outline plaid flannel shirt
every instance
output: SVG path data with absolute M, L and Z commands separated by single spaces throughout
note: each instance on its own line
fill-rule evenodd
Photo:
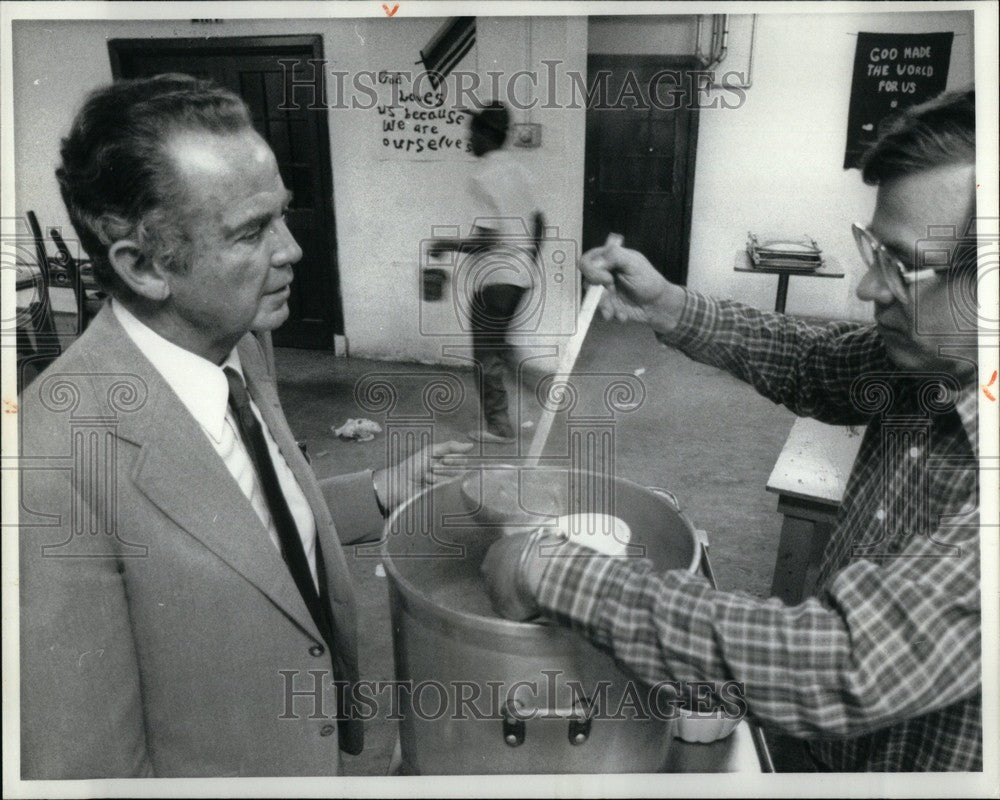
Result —
M 795 413 L 833 424 L 868 425 L 821 568 L 818 595 L 790 608 L 777 599 L 760 600 L 745 593 L 714 591 L 702 577 L 679 570 L 655 572 L 649 562 L 588 557 L 552 558 L 543 575 L 538 598 L 542 611 L 589 636 L 645 681 L 741 681 L 749 711 L 760 722 L 809 741 L 814 757 L 833 770 L 982 770 L 977 408 L 976 389 L 940 375 L 905 375 L 892 367 L 875 326 L 841 322 L 817 325 L 690 292 L 678 329 L 660 339 L 698 360 L 727 370 Z M 571 556 L 585 552 L 565 544 Z

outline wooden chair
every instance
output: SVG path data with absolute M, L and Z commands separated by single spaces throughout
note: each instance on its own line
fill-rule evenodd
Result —
M 64 269 L 67 280 L 73 290 L 76 302 L 78 323 L 77 329 L 81 334 L 103 305 L 105 295 L 95 285 L 91 286 L 93 274 L 87 275 L 90 261 L 74 259 L 57 228 L 50 228 L 50 237 L 59 252 L 53 262 Z
M 27 211 L 26 216 L 34 241 L 37 272 L 36 278 L 31 287 L 34 292 L 33 299 L 18 317 L 16 334 L 17 354 L 17 383 L 19 392 L 61 354 L 61 344 L 54 322 L 50 292 L 52 276 L 50 264 L 37 218 L 33 211 Z

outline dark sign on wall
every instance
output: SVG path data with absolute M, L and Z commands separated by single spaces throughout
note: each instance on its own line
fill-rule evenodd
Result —
M 857 167 L 862 154 L 877 137 L 880 127 L 907 108 L 945 91 L 953 37 L 952 32 L 905 34 L 893 34 L 860 32 L 858 36 L 852 83 L 844 169 Z

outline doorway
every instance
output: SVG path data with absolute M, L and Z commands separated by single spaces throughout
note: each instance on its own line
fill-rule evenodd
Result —
M 583 250 L 603 245 L 609 232 L 622 233 L 627 247 L 641 251 L 669 281 L 685 286 L 687 275 L 698 117 L 693 72 L 698 66 L 693 58 L 681 57 L 591 54 L 588 58 L 588 103 L 586 123 Z
M 167 72 L 178 72 L 212 80 L 238 94 L 248 104 L 254 126 L 274 152 L 284 184 L 294 193 L 286 222 L 304 253 L 296 268 L 289 301 L 289 318 L 273 335 L 274 345 L 310 349 L 334 349 L 334 335 L 344 333 L 340 292 L 327 111 L 325 99 L 322 39 L 320 35 L 298 36 L 230 37 L 202 39 L 119 39 L 108 42 L 114 79 L 150 76 Z

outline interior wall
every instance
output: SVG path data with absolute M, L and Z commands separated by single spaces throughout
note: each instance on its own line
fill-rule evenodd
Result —
M 842 280 L 791 278 L 787 311 L 825 317 L 868 318 L 871 310 L 853 296 L 862 272 L 848 225 L 870 218 L 875 191 L 861 183 L 858 172 L 842 170 L 852 65 L 858 31 L 908 32 L 954 30 L 948 87 L 966 84 L 972 79 L 972 12 L 849 14 L 758 14 L 752 61 L 752 83 L 740 108 L 701 111 L 692 216 L 689 285 L 694 289 L 772 308 L 777 278 L 733 272 L 734 257 L 744 246 L 748 229 L 765 237 L 810 234 L 849 274 Z M 388 157 L 380 147 L 380 121 L 376 110 L 344 107 L 329 110 L 339 264 L 346 333 L 352 355 L 439 363 L 443 344 L 467 344 L 449 289 L 442 303 L 421 301 L 419 243 L 438 226 L 469 226 L 466 182 L 476 163 L 472 156 L 454 154 L 437 159 Z M 106 41 L 112 38 L 322 34 L 329 69 L 352 73 L 390 69 L 420 70 L 418 53 L 442 22 L 438 19 L 372 19 L 232 20 L 210 25 L 182 21 L 17 21 L 13 22 L 15 187 L 17 212 L 34 209 L 44 225 L 69 227 L 53 175 L 60 140 L 87 91 L 112 79 Z M 571 72 L 585 76 L 588 51 L 689 53 L 694 39 L 692 16 L 628 18 L 479 18 L 477 45 L 459 66 L 489 81 L 489 71 L 535 70 L 542 76 L 542 100 L 533 109 L 513 110 L 514 121 L 542 125 L 542 147 L 516 151 L 538 181 L 547 218 L 571 249 L 581 239 L 585 110 L 571 103 L 544 101 L 548 72 L 564 90 Z M 720 70 L 748 68 L 746 18 L 733 17 L 729 57 Z M 575 303 L 572 282 L 562 284 L 559 306 L 570 316 Z
M 734 258 L 745 246 L 748 230 L 764 238 L 808 235 L 847 272 L 844 280 L 791 277 L 786 308 L 787 312 L 830 318 L 870 319 L 872 309 L 853 295 L 863 271 L 850 230 L 851 222 L 870 220 L 876 191 L 862 183 L 858 171 L 842 169 L 856 37 L 859 31 L 900 33 L 954 31 L 947 88 L 961 87 L 973 80 L 972 11 L 930 12 L 906 13 L 820 14 L 758 14 L 752 60 L 752 85 L 747 90 L 741 107 L 701 110 L 693 203 L 688 285 L 695 290 L 740 300 L 764 309 L 773 308 L 778 277 L 733 272 Z M 589 52 L 663 53 L 692 52 L 676 49 L 693 40 L 690 21 L 682 17 L 591 19 Z M 716 71 L 747 69 L 745 40 L 750 27 L 736 15 L 731 18 L 730 55 Z
M 354 108 L 348 103 L 331 107 L 329 120 L 340 277 L 346 334 L 352 355 L 399 360 L 441 361 L 441 345 L 467 342 L 448 292 L 443 303 L 430 304 L 420 301 L 420 241 L 430 236 L 435 226 L 470 225 L 466 182 L 476 163 L 471 153 L 401 158 L 381 148 L 381 122 L 376 108 Z M 322 34 L 328 68 L 352 76 L 362 71 L 403 70 L 420 73 L 419 53 L 442 23 L 438 18 L 370 19 L 231 20 L 209 25 L 182 21 L 83 21 L 35 20 L 14 22 L 13 40 L 16 179 L 15 186 L 17 211 L 35 210 L 44 226 L 70 226 L 53 176 L 60 142 L 88 91 L 111 80 L 107 41 L 114 38 Z M 517 150 L 539 183 L 548 220 L 563 237 L 579 241 L 582 225 L 583 112 L 578 109 L 538 109 L 514 112 L 514 120 L 541 123 L 545 146 L 535 150 Z M 516 18 L 478 19 L 477 44 L 458 66 L 465 71 L 530 69 L 527 58 L 559 60 L 558 70 L 585 70 L 586 19 L 551 18 L 527 20 Z M 351 92 L 349 76 L 345 95 L 356 96 L 362 105 L 370 101 L 363 93 Z M 71 58 L 52 58 L 53 53 L 73 54 Z M 426 335 L 427 321 L 437 335 Z M 572 302 L 572 285 L 563 287 Z
M 589 19 L 588 34 L 588 52 L 605 54 L 668 55 L 685 55 L 692 54 L 696 45 L 697 15 L 644 15 L 640 16 L 594 16 Z

